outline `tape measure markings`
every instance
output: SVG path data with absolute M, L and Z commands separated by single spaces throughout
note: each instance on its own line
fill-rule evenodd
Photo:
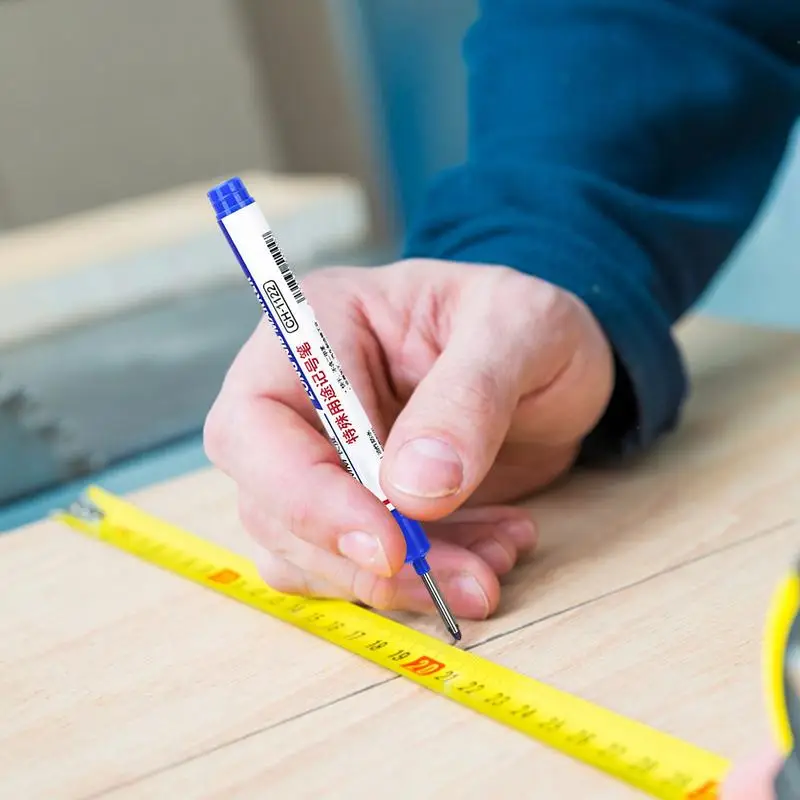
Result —
M 718 797 L 719 784 L 731 765 L 727 760 L 681 740 L 446 643 L 363 608 L 344 601 L 315 599 L 278 593 L 264 584 L 251 561 L 167 523 L 93 486 L 86 493 L 87 500 L 102 513 L 94 516 L 81 507 L 54 516 L 73 528 L 213 590 L 298 627 L 530 737 L 662 800 L 709 800 Z

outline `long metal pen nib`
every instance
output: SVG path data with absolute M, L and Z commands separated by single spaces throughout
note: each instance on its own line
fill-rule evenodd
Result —
M 462 635 L 459 627 L 440 591 L 437 584 L 431 574 L 428 572 L 420 575 L 448 631 L 456 641 L 460 641 Z

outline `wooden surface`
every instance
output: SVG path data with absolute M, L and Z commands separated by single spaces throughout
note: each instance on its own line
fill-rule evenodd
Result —
M 132 798 L 510 797 L 619 799 L 640 796 L 621 784 L 315 638 L 48 521 L 0 538 L 4 585 L 0 598 L 0 796 L 19 798 Z M 542 527 L 542 548 L 507 580 L 502 608 L 491 621 L 465 624 L 465 643 L 486 657 L 736 759 L 768 737 L 760 677 L 761 632 L 769 595 L 800 545 L 800 334 L 756 330 L 694 320 L 683 332 L 695 386 L 680 429 L 639 463 L 624 470 L 578 475 L 528 504 Z M 141 507 L 247 554 L 250 545 L 237 524 L 234 489 L 228 480 L 210 470 L 134 494 Z M 434 619 L 402 618 L 439 635 Z

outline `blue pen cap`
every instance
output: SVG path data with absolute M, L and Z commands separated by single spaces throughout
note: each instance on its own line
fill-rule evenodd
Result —
M 207 194 L 216 214 L 217 219 L 221 219 L 253 203 L 254 199 L 249 193 L 241 179 L 237 177 L 233 177 L 209 190 Z

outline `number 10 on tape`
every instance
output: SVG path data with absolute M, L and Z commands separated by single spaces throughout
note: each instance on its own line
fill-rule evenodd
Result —
M 719 797 L 719 787 L 731 764 L 717 755 L 407 627 L 368 610 L 343 601 L 312 599 L 278 593 L 263 583 L 251 561 L 160 520 L 97 487 L 90 487 L 84 498 L 67 511 L 54 515 L 72 528 L 311 633 L 570 756 L 661 800 L 711 800 Z

